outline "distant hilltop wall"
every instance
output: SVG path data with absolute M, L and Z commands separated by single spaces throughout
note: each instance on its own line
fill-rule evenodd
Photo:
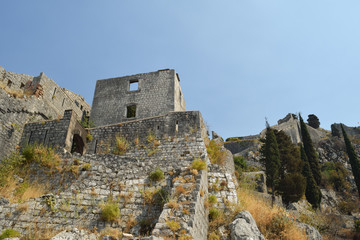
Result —
M 0 160 L 15 150 L 17 144 L 19 144 L 23 129 L 25 123 L 36 121 L 44 121 L 54 119 L 61 118 L 65 110 L 72 109 L 76 114 L 79 120 L 90 111 L 90 107 L 81 96 L 62 88 L 49 78 L 42 72 L 37 78 L 29 75 L 9 72 L 0 67 L 0 153 Z
M 349 136 L 355 137 L 359 138 L 360 136 L 360 127 L 350 127 L 343 124 L 342 124 L 344 129 Z M 335 136 L 342 137 L 341 123 L 335 123 L 331 125 L 331 127 L 332 135 Z
M 179 77 L 174 70 L 167 69 L 154 72 L 134 75 L 97 81 L 93 101 L 90 119 L 94 122 L 96 126 L 100 126 L 119 123 L 120 122 L 129 121 L 163 115 L 173 111 L 185 111 L 185 102 L 179 82 Z

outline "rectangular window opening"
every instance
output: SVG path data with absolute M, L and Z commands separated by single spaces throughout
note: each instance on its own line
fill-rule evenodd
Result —
M 22 90 L 25 86 L 25 84 L 23 83 L 21 83 L 20 87 Z
M 65 97 L 62 102 L 62 106 L 64 106 L 65 101 Z
M 137 91 L 138 90 L 138 86 L 139 82 L 138 80 L 133 80 L 129 82 L 129 91 Z
M 127 112 L 126 117 L 128 118 L 132 118 L 136 117 L 136 105 L 129 105 L 131 106 L 127 106 Z

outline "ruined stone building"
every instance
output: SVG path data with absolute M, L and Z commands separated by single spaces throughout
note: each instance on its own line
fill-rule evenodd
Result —
M 57 119 L 61 119 L 65 111 L 71 109 L 76 119 L 80 121 L 84 116 L 89 115 L 90 109 L 90 105 L 86 103 L 83 97 L 66 89 L 61 87 L 55 82 L 43 73 L 36 77 L 24 74 L 20 74 L 7 71 L 0 66 L 0 150 L 0 160 L 4 157 L 9 155 L 13 151 L 20 142 L 25 123 L 34 122 L 46 123 L 44 126 L 50 121 Z M 51 138 L 43 137 L 43 141 L 39 141 L 46 144 L 52 142 Z
M 230 151 L 223 165 L 211 165 L 205 145 L 209 141 L 206 127 L 199 111 L 186 111 L 184 98 L 180 85 L 179 75 L 174 70 L 168 69 L 154 72 L 103 80 L 99 80 L 96 85 L 92 108 L 78 95 L 60 87 L 42 73 L 39 77 L 9 73 L 2 69 L 0 81 L 5 86 L 0 89 L 0 120 L 5 130 L 0 133 L 0 148 L 10 150 L 0 156 L 5 156 L 15 149 L 15 145 L 23 146 L 36 143 L 55 147 L 63 157 L 63 164 L 70 164 L 70 169 L 77 168 L 78 171 L 71 171 L 49 182 L 54 199 L 55 212 L 49 211 L 42 215 L 41 209 L 49 209 L 44 200 L 48 195 L 28 200 L 29 210 L 16 216 L 16 204 L 8 203 L 0 206 L 0 231 L 10 227 L 27 235 L 33 229 L 63 229 L 76 227 L 84 229 L 96 229 L 100 231 L 107 226 L 131 233 L 135 236 L 143 235 L 144 230 L 140 223 L 129 227 L 129 222 L 137 223 L 148 222 L 147 233 L 156 236 L 173 236 L 166 222 L 170 220 L 178 222 L 183 228 L 176 230 L 176 236 L 187 236 L 193 239 L 207 240 L 209 222 L 206 204 L 210 193 L 217 196 L 216 206 L 223 210 L 228 201 L 236 202 L 235 180 L 233 177 L 234 165 Z M 187 182 L 185 186 L 188 190 L 177 197 L 183 201 L 181 208 L 172 210 L 166 203 L 147 204 L 144 195 L 145 191 L 161 189 L 170 195 L 175 194 L 177 186 L 183 184 L 182 176 Z M 120 220 L 110 223 L 101 218 L 101 206 L 111 195 L 119 198 Z M 157 169 L 162 169 L 165 179 L 158 182 L 150 182 L 149 177 Z M 201 160 L 207 165 L 206 170 L 190 171 L 190 167 L 195 160 Z M 84 128 L 79 122 L 89 115 L 96 127 Z M 127 149 L 120 154 L 115 152 L 119 139 L 126 142 Z M 218 188 L 223 190 L 217 192 L 209 189 L 209 184 Z M 78 152 L 83 156 L 67 154 Z M 64 202 L 69 206 L 64 208 Z
M 173 111 L 185 111 L 185 101 L 181 89 L 179 75 L 173 70 L 168 69 L 155 72 L 134 75 L 97 81 L 91 112 L 91 118 L 97 127 L 126 121 L 146 118 L 163 115 Z
M 97 81 L 93 101 L 93 105 L 90 112 L 90 121 L 93 121 L 96 127 L 91 129 L 85 130 L 77 121 L 79 112 L 72 107 L 66 111 L 63 117 L 56 120 L 41 122 L 35 122 L 26 124 L 22 136 L 21 145 L 37 143 L 47 144 L 60 147 L 69 152 L 75 151 L 81 154 L 86 152 L 99 153 L 104 153 L 105 149 L 109 149 L 116 136 L 123 136 L 130 140 L 130 139 L 141 136 L 146 137 L 149 131 L 158 136 L 163 135 L 172 135 L 186 127 L 200 128 L 201 117 L 199 112 L 185 112 L 185 100 L 180 85 L 180 79 L 178 74 L 173 69 L 166 69 L 154 72 L 102 80 Z M 94 138 L 91 142 L 86 138 L 89 133 Z M 195 120 L 191 121 L 191 115 Z

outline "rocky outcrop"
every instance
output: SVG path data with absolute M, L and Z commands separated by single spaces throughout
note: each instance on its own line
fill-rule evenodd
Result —
M 255 221 L 252 216 L 248 211 L 241 211 L 235 218 L 235 219 L 229 226 L 231 233 L 231 240 L 265 240 L 264 236 L 262 235 L 257 226 Z
M 321 235 L 314 227 L 304 223 L 299 223 L 298 226 L 305 231 L 306 234 L 309 240 L 321 240 L 323 239 Z
M 254 185 L 256 191 L 262 193 L 267 193 L 266 178 L 265 172 L 261 171 L 257 171 L 259 172 L 244 172 L 242 173 L 243 179 L 243 181 L 249 182 L 250 184 Z

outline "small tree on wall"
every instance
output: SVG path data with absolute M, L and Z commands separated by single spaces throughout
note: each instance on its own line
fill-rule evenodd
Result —
M 319 128 L 320 124 L 319 120 L 317 116 L 313 114 L 309 114 L 311 115 L 308 115 L 308 120 L 307 118 L 308 125 L 316 129 Z

